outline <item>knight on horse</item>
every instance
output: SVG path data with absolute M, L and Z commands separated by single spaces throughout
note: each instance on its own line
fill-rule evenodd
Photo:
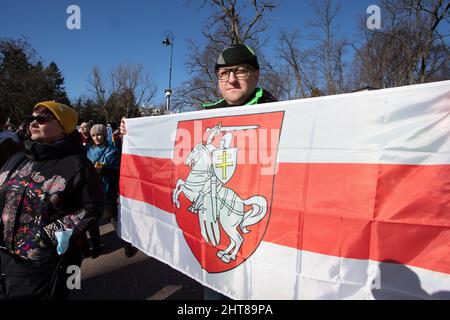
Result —
M 230 245 L 224 250 L 218 251 L 217 255 L 225 264 L 236 259 L 236 255 L 242 244 L 244 239 L 237 229 L 238 226 L 244 234 L 250 232 L 246 227 L 257 223 L 263 219 L 267 211 L 267 200 L 261 196 L 254 196 L 248 199 L 242 199 L 231 189 L 224 186 L 230 180 L 236 170 L 237 160 L 237 148 L 230 148 L 233 135 L 230 131 L 256 129 L 256 126 L 222 127 L 220 122 L 217 126 L 205 130 L 210 133 L 205 144 L 200 143 L 196 145 L 186 159 L 185 164 L 192 167 L 191 171 L 185 181 L 178 179 L 173 196 L 173 201 L 179 209 L 180 205 L 178 198 L 182 191 L 192 204 L 188 210 L 198 215 L 201 233 L 204 240 L 216 247 L 220 244 L 221 237 L 220 224 L 230 239 Z M 226 132 L 221 139 L 218 148 L 213 143 L 214 138 L 219 136 L 221 132 Z M 245 212 L 245 205 L 253 207 Z

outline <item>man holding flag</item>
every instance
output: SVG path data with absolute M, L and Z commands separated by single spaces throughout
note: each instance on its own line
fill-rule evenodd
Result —
M 225 47 L 219 55 L 215 68 L 216 73 L 218 80 L 218 86 L 223 98 L 213 103 L 208 103 L 202 104 L 202 108 L 207 109 L 214 109 L 248 105 L 253 105 L 265 103 L 276 102 L 277 100 L 271 93 L 264 89 L 257 86 L 259 79 L 259 66 L 258 59 L 253 49 L 246 45 L 242 44 L 236 44 Z M 204 298 L 207 300 L 228 299 L 229 298 L 205 286 L 204 289 Z M 212 140 L 218 135 L 220 128 L 214 127 L 211 132 L 206 146 L 212 146 Z M 120 128 L 122 136 L 127 133 L 125 123 L 121 124 Z M 221 142 L 231 139 L 229 133 L 222 138 Z M 197 200 L 197 207 L 202 204 Z M 216 222 L 215 229 L 220 228 Z
M 448 191 L 450 186 L 450 81 L 331 96 L 271 103 L 261 107 L 248 105 L 253 99 L 260 104 L 265 92 L 256 88 L 257 70 L 247 61 L 248 69 L 232 66 L 217 67 L 224 99 L 209 106 L 213 110 L 170 115 L 166 117 L 138 118 L 126 121 L 130 131 L 125 140 L 121 173 L 122 236 L 147 254 L 186 274 L 209 288 L 234 299 L 429 299 L 447 297 L 450 292 L 450 236 Z M 254 93 L 242 96 L 244 87 Z

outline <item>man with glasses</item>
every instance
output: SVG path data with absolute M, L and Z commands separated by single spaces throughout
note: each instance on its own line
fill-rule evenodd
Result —
M 201 105 L 204 109 L 209 109 L 224 108 L 228 107 L 259 104 L 263 103 L 276 102 L 276 98 L 269 92 L 257 86 L 259 78 L 259 66 L 257 57 L 252 49 L 245 45 L 241 44 L 226 46 L 219 56 L 215 69 L 218 80 L 218 84 L 222 97 L 218 102 Z M 218 300 L 229 299 L 226 296 L 208 287 L 204 286 L 204 300 Z
M 204 109 L 213 109 L 237 106 L 261 104 L 262 103 L 276 102 L 277 100 L 271 93 L 257 86 L 259 78 L 259 66 L 257 57 L 251 48 L 242 44 L 226 46 L 219 56 L 215 69 L 218 80 L 218 84 L 222 97 L 218 102 L 201 104 Z M 127 131 L 124 121 L 120 126 L 120 131 L 122 135 L 126 135 Z
M 257 86 L 259 78 L 259 66 L 257 57 L 252 49 L 247 46 L 242 44 L 227 46 L 221 53 L 216 64 L 215 69 L 218 80 L 218 84 L 222 97 L 218 102 L 201 105 L 203 108 L 208 109 L 222 108 L 236 106 L 251 105 L 278 101 L 267 91 Z

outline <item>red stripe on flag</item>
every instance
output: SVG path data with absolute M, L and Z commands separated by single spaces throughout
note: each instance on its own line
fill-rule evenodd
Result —
M 280 245 L 330 255 L 358 259 L 369 259 L 377 261 L 392 260 L 400 263 L 450 274 L 450 165 L 432 165 L 428 166 L 412 165 L 351 164 L 328 164 L 280 163 L 278 172 L 275 179 L 274 192 L 270 219 L 264 240 Z M 146 202 L 168 212 L 173 213 L 171 194 L 174 186 L 171 185 L 172 161 L 168 159 L 159 159 L 128 155 L 123 155 L 122 159 L 121 196 Z
M 120 180 L 120 194 L 125 197 L 144 202 L 155 206 L 169 213 L 173 213 L 171 194 L 173 189 L 171 184 L 173 165 L 171 160 L 167 159 L 154 158 L 123 154 L 121 159 Z

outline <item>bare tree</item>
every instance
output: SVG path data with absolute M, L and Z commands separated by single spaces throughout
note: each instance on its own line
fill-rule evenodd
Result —
M 131 112 L 137 107 L 147 107 L 155 96 L 157 91 L 150 74 L 146 73 L 142 65 L 125 65 L 121 64 L 111 74 L 111 79 L 118 84 L 119 89 L 118 92 L 122 98 L 121 105 L 126 112 L 125 115 L 127 117 L 131 116 Z
M 336 19 L 340 10 L 340 5 L 334 5 L 332 0 L 325 0 L 313 3 L 314 16 L 315 20 L 308 25 L 318 32 L 310 38 L 318 44 L 309 51 L 310 60 L 319 73 L 320 77 L 324 84 L 325 93 L 330 95 L 344 92 L 344 62 L 343 58 L 346 41 L 342 38 L 336 37 L 339 35 L 338 28 L 336 24 Z
M 297 30 L 291 32 L 287 31 L 281 31 L 279 35 L 277 51 L 280 59 L 283 65 L 279 67 L 278 72 L 284 74 L 284 82 L 285 86 L 290 88 L 289 98 L 302 98 L 326 94 L 335 94 L 345 92 L 345 77 L 346 65 L 344 61 L 345 48 L 347 43 L 344 39 L 339 37 L 338 27 L 336 21 L 340 9 L 339 5 L 334 5 L 332 0 L 324 0 L 319 2 L 313 2 L 312 4 L 314 15 L 314 21 L 306 24 L 306 27 L 313 32 L 308 39 L 314 43 L 311 47 L 299 48 L 300 32 Z
M 110 92 L 106 93 L 106 84 L 103 76 L 100 70 L 97 66 L 93 66 L 91 77 L 88 81 L 91 86 L 90 92 L 94 93 L 97 101 L 96 101 L 105 117 L 107 124 L 108 122 L 113 108 L 112 104 L 108 104 L 108 96 L 110 96 L 112 91 L 113 93 L 115 88 L 110 88 Z
M 297 88 L 297 84 L 294 76 L 291 69 L 286 65 L 277 65 L 268 67 L 267 67 L 264 73 L 261 73 L 259 82 L 261 86 L 270 92 L 276 97 L 280 100 L 288 100 L 296 98 L 295 93 Z
M 271 11 L 279 5 L 273 1 L 269 1 L 251 0 L 247 1 L 229 0 L 203 0 L 202 7 L 210 6 L 213 10 L 213 14 L 208 19 L 203 33 L 205 38 L 224 46 L 230 44 L 238 44 L 246 42 L 252 42 L 253 47 L 258 47 L 259 40 L 259 35 L 267 29 L 267 21 L 265 17 L 267 11 Z M 251 9 L 247 9 L 249 5 Z
M 313 94 L 318 87 L 317 66 L 311 58 L 313 53 L 311 48 L 300 49 L 298 43 L 300 38 L 300 34 L 298 30 L 292 32 L 284 31 L 280 31 L 277 51 L 279 57 L 284 64 L 276 70 L 278 73 L 283 74 L 286 95 L 280 96 L 289 99 L 293 99 L 309 97 Z
M 450 6 L 450 0 L 383 0 L 381 6 L 383 17 L 383 30 L 370 31 L 362 25 L 365 42 L 356 51 L 354 62 L 354 71 L 355 77 L 352 81 L 354 87 L 368 86 L 382 88 L 413 84 L 447 79 L 449 72 L 448 58 L 449 54 L 449 47 L 446 41 L 449 35 L 441 33 L 449 23 L 450 16 L 449 12 Z
M 91 77 L 89 81 L 91 87 L 91 91 L 95 96 L 98 104 L 104 113 L 106 124 L 112 120 L 119 121 L 121 116 L 138 116 L 142 107 L 148 106 L 156 94 L 157 89 L 153 82 L 150 74 L 146 73 L 142 65 L 126 64 L 122 64 L 117 67 L 109 71 L 108 76 L 104 77 L 98 67 L 93 67 Z
M 303 84 L 304 76 L 304 70 L 302 63 L 305 60 L 302 60 L 300 51 L 297 47 L 297 41 L 299 37 L 299 32 L 295 31 L 291 33 L 284 31 L 280 31 L 278 53 L 281 59 L 286 63 L 289 68 L 287 71 L 287 75 L 291 75 L 294 77 L 295 81 L 293 97 L 292 98 L 302 98 L 306 96 Z M 291 87 L 292 80 L 285 83 Z M 289 93 L 292 92 L 291 88 L 288 89 Z M 292 94 L 289 94 L 290 99 Z
M 180 102 L 187 105 L 194 104 L 200 104 L 217 99 L 220 95 L 217 86 L 217 79 L 214 68 L 218 56 L 223 47 L 220 44 L 212 42 L 207 45 L 204 49 L 200 49 L 192 40 L 190 43 L 190 53 L 186 65 L 188 72 L 192 77 L 190 81 L 185 83 L 179 91 L 178 98 L 174 104 L 179 106 Z

